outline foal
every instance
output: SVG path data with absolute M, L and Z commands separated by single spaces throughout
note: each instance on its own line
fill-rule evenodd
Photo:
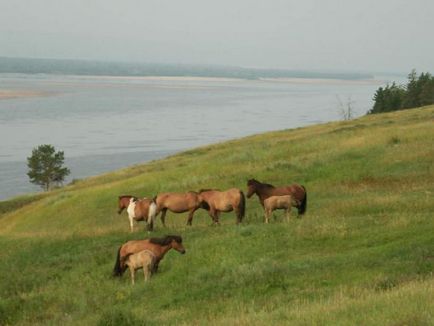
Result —
M 156 261 L 156 256 L 152 251 L 148 250 L 144 250 L 134 254 L 129 255 L 126 259 L 125 264 L 129 269 L 130 271 L 132 284 L 136 283 L 135 282 L 135 274 L 136 270 L 142 268 L 144 273 L 144 279 L 146 283 L 150 277 Z
M 271 215 L 274 210 L 279 209 L 285 209 L 287 221 L 289 221 L 290 214 L 291 208 L 292 206 L 296 207 L 299 205 L 298 201 L 294 199 L 291 195 L 284 195 L 280 196 L 271 196 L 264 200 L 265 219 L 265 223 L 268 223 Z

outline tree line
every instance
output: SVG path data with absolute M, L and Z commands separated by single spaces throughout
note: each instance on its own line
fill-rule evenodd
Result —
M 408 81 L 406 85 L 397 85 L 394 81 L 390 86 L 389 84 L 385 87 L 378 88 L 373 98 L 374 102 L 374 105 L 372 109 L 368 111 L 368 114 L 380 113 L 393 111 L 410 108 L 414 108 L 427 105 L 434 104 L 434 77 L 429 73 L 422 73 L 418 76 L 415 70 L 413 70 L 408 76 Z

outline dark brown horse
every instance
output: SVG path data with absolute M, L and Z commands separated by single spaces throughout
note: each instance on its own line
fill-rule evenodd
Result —
M 123 211 L 123 209 L 127 208 L 128 217 L 130 222 L 130 231 L 133 232 L 134 225 L 134 221 L 146 221 L 148 226 L 148 230 L 153 230 L 153 226 L 156 213 L 156 207 L 155 198 L 153 199 L 148 198 L 138 199 L 137 197 L 128 195 L 124 195 L 118 197 L 118 215 Z
M 115 265 L 113 271 L 113 276 L 120 276 L 124 273 L 127 268 L 125 263 L 128 257 L 129 256 L 144 250 L 148 250 L 152 252 L 155 256 L 155 261 L 153 269 L 153 273 L 157 271 L 159 263 L 170 249 L 174 249 L 184 255 L 186 251 L 182 244 L 182 240 L 181 236 L 175 235 L 168 235 L 161 238 L 153 238 L 141 240 L 137 240 L 129 241 L 123 244 L 118 250 Z
M 201 207 L 201 202 L 197 192 L 190 191 L 186 193 L 163 193 L 159 194 L 156 198 L 156 203 L 157 207 L 156 216 L 162 211 L 161 220 L 163 225 L 165 225 L 165 217 L 168 210 L 175 213 L 180 213 L 189 212 L 188 220 L 186 224 L 191 226 L 194 212 Z
M 247 191 L 247 198 L 250 198 L 255 193 L 258 197 L 262 206 L 264 207 L 264 200 L 271 196 L 291 195 L 297 202 L 298 215 L 303 215 L 307 208 L 307 193 L 305 187 L 301 185 L 295 184 L 287 186 L 275 187 L 273 185 L 259 182 L 259 181 L 254 179 L 250 179 L 247 183 L 248 190 Z
M 210 215 L 216 225 L 219 223 L 219 216 L 220 212 L 230 212 L 234 210 L 236 214 L 237 220 L 237 225 L 241 222 L 245 214 L 245 197 L 243 192 L 239 189 L 235 188 L 232 188 L 226 191 L 222 191 L 210 189 L 200 190 L 199 192 L 199 196 L 202 203 L 202 207 L 208 210 Z

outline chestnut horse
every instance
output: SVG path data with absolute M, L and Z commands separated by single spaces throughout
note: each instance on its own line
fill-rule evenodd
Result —
M 137 197 L 129 195 L 125 195 L 123 196 L 119 196 L 118 201 L 118 215 L 123 211 L 123 209 L 127 208 L 128 217 L 130 222 L 130 231 L 133 232 L 134 226 L 134 221 L 146 221 L 148 226 L 148 230 L 153 230 L 153 225 L 156 214 L 156 206 L 155 199 L 147 199 L 149 198 L 138 199 Z
M 192 221 L 194 212 L 198 209 L 202 207 L 200 199 L 197 192 L 190 191 L 186 193 L 162 193 L 157 195 L 156 200 L 157 209 L 156 214 L 157 215 L 162 211 L 161 220 L 164 227 L 165 225 L 165 218 L 167 210 L 176 213 L 180 213 L 189 212 L 187 223 L 187 225 L 192 225 Z
M 259 198 L 260 203 L 264 208 L 264 200 L 269 197 L 272 196 L 291 195 L 298 203 L 297 207 L 299 216 L 305 213 L 307 206 L 307 193 L 305 187 L 301 185 L 295 184 L 287 186 L 275 187 L 270 184 L 262 183 L 254 179 L 250 179 L 247 183 L 248 190 L 247 191 L 247 198 L 250 198 L 255 193 Z
M 158 269 L 159 262 L 163 259 L 165 255 L 170 249 L 174 249 L 184 255 L 186 251 L 182 244 L 182 240 L 181 236 L 173 235 L 168 235 L 161 238 L 153 238 L 141 240 L 135 240 L 129 241 L 123 244 L 118 250 L 115 265 L 113 271 L 113 276 L 120 276 L 124 273 L 127 268 L 126 261 L 129 256 L 144 250 L 148 250 L 152 252 L 155 256 L 155 260 L 152 272 L 155 273 Z
M 236 214 L 237 219 L 236 223 L 239 224 L 242 220 L 245 214 L 245 197 L 243 192 L 239 189 L 235 188 L 232 188 L 226 191 L 222 191 L 211 189 L 204 189 L 199 191 L 199 196 L 202 203 L 203 208 L 208 209 L 209 213 L 215 224 L 219 224 L 219 216 L 220 212 L 230 212 L 234 210 Z

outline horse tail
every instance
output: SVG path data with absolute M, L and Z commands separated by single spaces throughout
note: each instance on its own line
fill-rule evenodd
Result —
M 150 203 L 148 215 L 147 222 L 148 224 L 152 223 L 156 220 L 155 219 L 157 208 L 157 206 L 154 200 Z
M 299 215 L 303 215 L 306 211 L 307 207 L 307 192 L 304 186 L 302 184 L 301 186 L 304 191 L 304 197 L 301 202 L 299 206 L 298 207 L 298 213 Z
M 122 246 L 118 248 L 118 250 L 115 264 L 112 275 L 115 277 L 121 277 L 124 271 L 121 266 L 120 259 L 120 253 Z
M 243 191 L 240 190 L 240 195 L 239 212 L 239 222 L 241 222 L 245 215 L 245 210 L 246 206 L 245 201 L 245 196 L 243 192 Z

